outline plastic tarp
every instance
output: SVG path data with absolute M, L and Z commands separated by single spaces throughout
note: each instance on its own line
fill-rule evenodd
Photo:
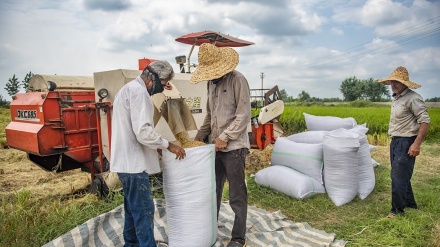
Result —
M 334 233 L 329 233 L 313 228 L 307 222 L 298 223 L 290 221 L 279 211 L 269 212 L 253 206 L 248 206 L 248 212 L 246 230 L 247 246 L 297 246 L 320 247 L 324 246 L 337 247 L 345 246 L 346 242 L 342 240 L 337 240 Z M 122 234 L 124 221 L 124 212 L 123 205 L 121 205 L 108 212 L 87 221 L 68 232 L 44 245 L 44 247 L 80 247 L 84 246 L 95 247 L 122 247 L 124 242 Z M 219 216 L 218 231 L 218 235 L 217 240 L 213 246 L 216 247 L 226 247 L 230 240 L 232 227 L 234 218 L 234 213 L 227 203 L 222 203 Z M 154 199 L 155 209 L 154 221 L 155 227 L 154 232 L 156 241 L 160 247 L 168 246 L 166 202 L 162 199 Z M 194 231 L 200 231 L 189 224 L 187 227 Z

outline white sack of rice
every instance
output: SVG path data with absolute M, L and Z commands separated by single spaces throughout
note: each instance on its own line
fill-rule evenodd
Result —
M 324 183 L 327 193 L 332 201 L 336 206 L 340 206 L 353 200 L 356 196 L 358 192 L 358 152 L 360 144 L 359 141 L 359 134 L 345 129 L 337 129 L 339 130 L 332 131 L 325 135 L 323 143 L 324 163 L 324 168 L 323 172 L 324 178 Z
M 294 198 L 301 199 L 307 198 L 319 193 L 325 193 L 325 188 L 321 183 L 314 179 L 310 177 L 292 169 L 288 167 L 282 166 L 272 166 L 263 169 L 257 172 L 255 176 L 255 180 L 258 185 L 264 186 L 282 193 Z
M 295 142 L 300 143 L 320 144 L 322 144 L 324 136 L 329 131 L 304 131 L 306 132 L 302 132 L 291 135 L 286 137 L 288 139 Z
M 311 177 L 316 180 L 320 183 L 323 184 L 322 172 L 323 168 L 323 147 L 321 143 L 317 144 L 299 143 L 292 141 L 288 140 L 287 138 L 279 137 L 276 141 L 273 148 L 271 156 L 271 165 L 274 166 L 279 165 L 288 167 Z
M 168 246 L 173 247 L 187 246 L 196 247 L 202 247 L 211 246 L 215 243 L 217 236 L 217 216 L 215 182 L 215 153 L 214 144 L 190 148 L 186 148 L 186 157 L 181 160 L 176 160 L 175 155 L 167 150 L 163 150 L 162 165 L 164 182 L 163 186 L 166 203 L 168 234 Z
M 360 146 L 358 152 L 358 169 L 359 167 L 358 174 L 359 179 L 358 190 L 358 195 L 361 200 L 365 199 L 373 190 L 375 186 L 375 176 L 374 169 L 371 156 L 370 147 L 366 134 L 369 131 L 365 124 L 361 125 L 358 125 L 353 128 L 349 130 L 359 134 L 359 138 Z
M 306 127 L 308 131 L 332 131 L 340 128 L 349 129 L 350 129 L 357 125 L 357 123 L 355 119 L 351 117 L 345 118 L 336 117 L 332 116 L 316 116 L 305 113 L 303 113 L 304 117 L 305 117 Z

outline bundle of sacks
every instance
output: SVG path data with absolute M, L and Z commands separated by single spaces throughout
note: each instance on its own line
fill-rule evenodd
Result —
M 371 150 L 375 147 L 368 143 L 366 135 L 368 129 L 365 124 L 359 126 L 353 118 L 342 118 L 330 116 L 315 116 L 304 113 L 306 124 L 308 131 L 277 139 L 274 145 L 271 157 L 271 166 L 257 172 L 255 177 L 256 183 L 283 193 L 292 197 L 299 199 L 307 198 L 318 193 L 327 193 L 334 204 L 340 206 L 351 201 L 358 195 L 360 199 L 364 199 L 373 191 L 375 184 L 375 176 L 373 167 L 378 163 L 371 158 Z

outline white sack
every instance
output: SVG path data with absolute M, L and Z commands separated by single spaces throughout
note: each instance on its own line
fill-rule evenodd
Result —
M 164 193 L 166 204 L 167 221 L 168 231 L 168 243 L 170 247 L 176 246 L 201 247 L 211 246 L 215 243 L 217 236 L 217 218 L 215 182 L 215 152 L 214 145 L 208 145 L 197 147 L 185 149 L 186 153 L 186 157 L 181 160 L 176 160 L 175 155 L 167 150 L 163 150 L 163 155 L 162 159 L 163 165 Z
M 371 160 L 373 167 L 375 167 L 379 165 L 380 165 L 377 161 L 372 158 Z
M 359 198 L 363 200 L 372 192 L 375 186 L 375 176 L 373 164 L 371 156 L 372 145 L 369 144 L 366 134 L 369 131 L 365 124 L 361 125 L 358 125 L 349 130 L 359 134 L 359 138 L 360 146 L 358 152 L 359 181 L 358 194 Z
M 358 168 L 359 168 L 358 172 L 359 180 L 358 195 L 361 200 L 365 199 L 373 190 L 375 186 L 375 175 L 371 157 L 370 146 L 368 142 L 366 134 L 369 129 L 364 125 L 359 125 L 349 130 L 359 134 L 359 138 L 360 146 L 357 154 L 358 156 Z
M 304 117 L 305 117 L 306 127 L 308 131 L 332 131 L 340 128 L 349 129 L 350 129 L 357 125 L 357 123 L 355 119 L 350 117 L 348 118 L 343 118 L 331 116 L 316 116 L 305 113 L 303 113 Z
M 324 178 L 324 183 L 327 193 L 332 201 L 337 207 L 352 201 L 356 197 L 358 190 L 358 158 L 357 154 L 360 145 L 359 140 L 359 134 L 343 129 L 339 129 L 334 131 L 329 132 L 324 138 L 323 144 L 324 164 L 323 174 Z
M 323 184 L 322 172 L 323 166 L 323 148 L 321 143 L 317 144 L 297 143 L 293 141 L 288 140 L 287 138 L 279 137 L 276 141 L 273 147 L 271 155 L 271 166 L 279 165 L 289 167 L 297 171 L 316 179 L 319 183 Z
M 322 144 L 324 136 L 329 131 L 304 131 L 306 132 L 297 133 L 286 137 L 287 139 L 298 143 L 303 143 L 318 144 Z
M 325 193 L 325 189 L 324 186 L 314 179 L 308 176 L 294 170 L 288 167 L 280 166 L 271 166 L 261 170 L 256 173 L 255 178 L 256 183 L 298 199 L 302 199 L 310 197 L 318 193 Z

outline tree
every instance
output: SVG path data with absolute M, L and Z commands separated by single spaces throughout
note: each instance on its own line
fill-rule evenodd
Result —
M 381 101 L 384 95 L 386 99 L 390 98 L 390 94 L 386 85 L 377 82 L 372 78 L 365 80 L 360 80 L 354 76 L 345 79 L 340 86 L 340 90 L 344 97 L 344 101 L 366 100 L 373 101 Z
M 369 100 L 375 102 L 381 101 L 383 95 L 386 98 L 390 98 L 390 91 L 389 93 L 388 88 L 385 84 L 379 83 L 377 83 L 373 78 L 369 78 L 369 79 L 362 81 L 362 93 L 363 99 Z
M 1 94 L 0 96 L 0 108 L 7 108 L 9 107 L 9 103 L 11 103 L 6 100 L 6 98 L 5 100 Z
M 440 97 L 433 97 L 435 98 L 430 98 L 426 99 L 426 102 L 440 102 Z
M 340 90 L 343 95 L 345 101 L 353 101 L 361 98 L 362 96 L 362 85 L 361 81 L 354 76 L 352 77 L 346 78 L 342 83 L 340 87 Z
M 307 102 L 311 101 L 311 97 L 310 94 L 303 90 L 299 95 L 298 93 L 298 97 L 299 101 L 306 102 Z
M 28 89 L 30 79 L 34 74 L 30 71 L 25 77 L 21 84 L 24 90 L 27 91 L 27 87 Z
M 9 78 L 8 83 L 7 83 L 5 88 L 4 88 L 8 93 L 8 95 L 12 96 L 19 92 L 20 84 L 17 77 L 15 77 L 15 73 L 12 78 Z
M 283 90 L 280 90 L 281 97 L 283 100 L 288 99 L 289 96 L 288 95 L 285 89 L 281 89 Z

